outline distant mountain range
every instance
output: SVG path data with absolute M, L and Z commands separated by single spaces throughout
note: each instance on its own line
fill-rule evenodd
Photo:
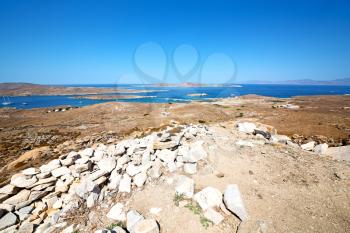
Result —
M 292 80 L 280 81 L 267 81 L 255 80 L 243 82 L 242 84 L 275 84 L 294 85 L 350 85 L 350 78 L 344 78 L 342 79 L 338 79 L 326 81 L 320 81 L 309 79 Z

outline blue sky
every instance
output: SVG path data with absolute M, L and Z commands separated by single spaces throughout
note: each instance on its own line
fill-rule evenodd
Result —
M 199 81 L 211 83 L 218 83 L 233 80 L 238 82 L 250 80 L 276 80 L 305 79 L 326 80 L 350 77 L 350 1 L 313 1 L 301 1 L 200 1 L 78 1 L 2 0 L 0 4 L 0 82 L 28 82 L 48 84 L 138 83 L 153 81 L 177 82 L 182 81 Z

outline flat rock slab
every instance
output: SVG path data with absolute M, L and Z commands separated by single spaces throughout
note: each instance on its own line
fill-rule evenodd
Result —
M 8 213 L 0 219 L 0 230 L 2 230 L 13 225 L 17 222 L 17 218 L 16 215 L 10 212 Z
M 236 215 L 243 221 L 247 219 L 248 218 L 248 214 L 245 208 L 238 186 L 235 184 L 231 184 L 226 187 L 224 194 L 224 202 L 228 210 L 229 210 Z

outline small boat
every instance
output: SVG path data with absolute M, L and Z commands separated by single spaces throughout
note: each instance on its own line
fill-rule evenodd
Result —
M 5 96 L 3 96 L 3 100 L 2 105 L 9 105 L 13 103 L 9 100 L 8 96 L 6 100 Z

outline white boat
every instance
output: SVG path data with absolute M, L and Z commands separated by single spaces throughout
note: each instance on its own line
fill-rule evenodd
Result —
M 6 100 L 6 98 L 7 97 L 3 96 L 3 100 L 2 105 L 8 105 L 12 104 L 12 103 L 9 98 L 8 96 Z

